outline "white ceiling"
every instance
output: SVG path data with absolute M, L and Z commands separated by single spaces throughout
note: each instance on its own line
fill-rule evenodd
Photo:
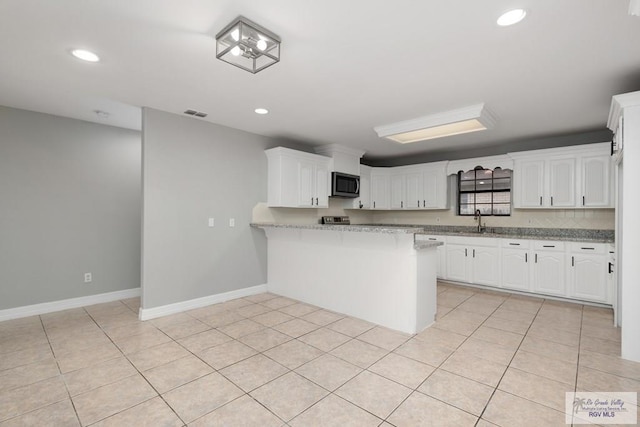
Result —
M 366 150 L 368 158 L 395 157 L 446 150 L 475 148 L 538 137 L 604 129 L 612 95 L 640 89 L 640 18 L 628 15 L 629 0 L 270 0 L 1 0 L 0 5 L 0 105 L 48 113 L 139 130 L 141 105 L 180 114 L 188 108 L 210 113 L 205 120 L 251 132 L 314 144 L 336 143 Z M 493 130 L 404 145 L 378 138 L 372 127 L 484 102 L 499 119 Z M 254 75 L 215 59 L 215 34 L 238 15 L 242 14 L 282 37 L 282 62 Z M 502 29 L 494 23 L 502 11 L 517 7 L 526 7 L 529 16 L 520 24 Z M 87 48 L 101 55 L 101 63 L 84 63 L 68 55 L 71 48 Z M 269 108 L 270 114 L 261 117 L 252 111 L 257 107 Z M 109 119 L 99 119 L 93 110 L 110 112 Z

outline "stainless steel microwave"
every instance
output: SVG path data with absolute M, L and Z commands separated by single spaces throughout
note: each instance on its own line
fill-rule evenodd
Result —
M 336 172 L 332 172 L 332 179 L 331 196 L 338 197 L 355 198 L 359 197 L 360 185 L 360 178 L 359 176 Z

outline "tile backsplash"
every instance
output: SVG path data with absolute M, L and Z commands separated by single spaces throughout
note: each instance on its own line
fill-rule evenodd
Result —
M 473 217 L 461 216 L 456 215 L 455 209 L 427 211 L 374 211 L 350 209 L 352 200 L 329 198 L 329 208 L 321 209 L 269 208 L 265 203 L 258 203 L 253 210 L 252 222 L 303 224 L 311 224 L 318 223 L 321 217 L 329 215 L 335 216 L 348 215 L 353 224 L 371 223 L 376 224 L 404 224 L 437 225 L 472 226 L 476 224 Z M 487 216 L 483 217 L 483 225 L 490 227 L 571 228 L 584 229 L 613 230 L 615 226 L 615 209 L 513 209 L 510 217 L 497 217 Z

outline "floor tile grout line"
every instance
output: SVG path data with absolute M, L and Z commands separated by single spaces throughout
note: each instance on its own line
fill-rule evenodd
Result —
M 188 425 L 171 406 L 158 391 L 149 381 L 142 373 L 133 363 L 130 359 L 128 355 L 120 348 L 108 334 L 98 323 L 89 312 L 87 312 L 94 322 L 100 327 L 103 332 L 111 342 L 118 350 L 122 355 L 136 371 L 139 375 L 153 390 L 157 396 L 152 397 L 141 402 L 137 404 L 112 414 L 107 417 L 103 418 L 104 419 L 117 415 L 137 406 L 147 402 L 151 400 L 156 397 L 159 397 L 169 408 L 184 425 Z M 91 390 L 92 391 L 105 386 L 105 385 Z M 116 381 L 107 385 L 111 385 L 116 383 Z M 168 338 L 175 342 L 171 337 Z M 102 421 L 99 420 L 95 422 Z M 160 332 L 164 333 L 163 331 Z M 176 344 L 180 345 L 179 343 Z
M 528 334 L 531 327 L 534 323 L 546 301 L 548 300 L 544 298 L 532 321 L 520 344 L 516 350 L 505 371 L 502 375 L 486 405 L 485 406 L 479 419 L 481 419 L 488 406 L 499 387 L 503 379 L 506 372 L 511 366 L 511 364 L 515 358 L 517 353 Z M 501 390 L 503 392 L 511 395 L 545 407 L 560 413 L 563 413 L 556 409 L 548 406 L 520 396 Z M 578 367 L 576 363 L 576 376 Z M 578 355 L 579 353 L 579 346 L 578 348 Z M 540 375 L 532 374 L 538 376 Z
M 543 305 L 545 300 L 543 300 L 535 315 L 531 321 L 528 328 L 510 360 L 500 378 L 493 389 L 491 394 L 479 416 L 476 424 L 481 420 L 488 407 L 500 385 L 504 376 L 511 365 L 517 354 L 528 333 Z M 502 304 L 496 308 L 493 313 L 507 301 L 513 295 L 509 295 Z M 483 324 L 487 321 L 485 320 Z
M 65 379 L 62 373 L 57 359 L 54 352 L 41 315 L 37 315 L 44 334 L 45 336 L 58 370 L 58 376 L 64 384 L 67 395 L 75 414 L 77 421 L 81 425 L 79 417 L 74 403 L 71 396 Z M 59 403 L 65 399 L 53 402 L 47 404 L 13 416 L 4 420 L 0 420 L 3 423 L 11 420 L 42 409 Z M 42 379 L 33 383 L 24 385 L 16 388 L 24 387 L 43 382 L 56 377 L 51 377 Z M 27 366 L 28 365 L 20 365 L 22 366 Z M 9 391 L 15 389 L 10 389 Z
M 484 324 L 489 317 L 504 303 L 504 301 L 499 305 L 498 305 L 486 319 L 479 326 L 475 328 L 473 332 L 463 340 L 457 348 L 451 352 L 452 353 L 440 363 L 415 389 L 413 389 L 411 393 L 395 408 L 385 419 L 386 422 L 390 422 L 388 420 L 401 405 L 412 395 L 417 392 L 423 394 L 423 393 L 418 390 L 438 369 L 440 369 L 443 364 L 464 344 L 478 328 Z M 475 417 L 476 415 L 469 412 L 461 408 L 455 407 L 457 406 L 450 404 L 452 403 L 445 402 L 432 396 L 424 394 L 427 396 L 443 403 L 450 406 L 463 411 Z M 446 314 L 443 317 L 443 318 L 452 312 L 457 308 L 476 294 L 474 291 L 469 297 L 462 301 Z M 481 416 L 477 416 L 476 424 L 480 420 Z M 431 326 L 435 326 L 437 324 L 437 320 L 435 323 Z M 453 331 L 447 331 L 450 332 L 455 332 Z M 416 359 L 411 359 L 414 360 Z M 425 362 L 420 362 L 423 363 Z M 456 375 L 458 374 L 453 374 Z M 471 380 L 474 381 L 476 380 Z

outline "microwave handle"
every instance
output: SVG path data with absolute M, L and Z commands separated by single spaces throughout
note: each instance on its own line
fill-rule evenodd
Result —
M 356 181 L 356 193 L 358 193 L 359 195 L 360 185 L 360 178 L 357 178 Z

